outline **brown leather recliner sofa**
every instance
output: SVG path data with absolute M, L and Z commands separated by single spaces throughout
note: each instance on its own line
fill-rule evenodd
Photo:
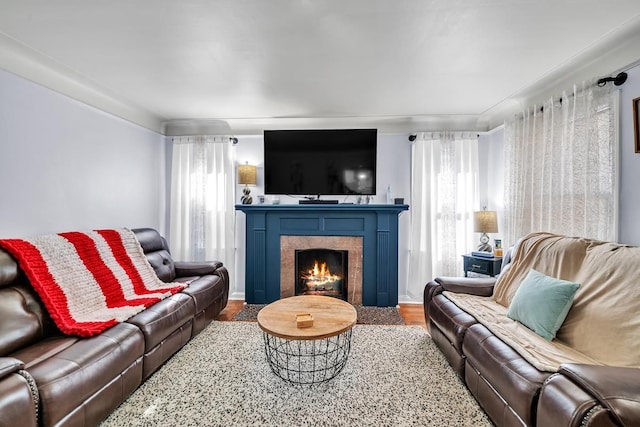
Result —
M 620 244 L 559 236 L 547 233 L 534 233 L 521 240 L 498 278 L 464 277 L 439 277 L 428 283 L 424 290 L 425 317 L 431 337 L 493 422 L 499 426 L 640 426 L 640 264 L 640 248 Z M 579 284 L 569 311 L 553 339 L 547 339 L 507 315 L 519 288 L 532 269 L 547 276 Z
M 221 262 L 179 262 L 172 259 L 165 239 L 154 228 L 133 229 L 148 260 L 163 282 L 190 282 L 189 286 L 128 319 L 91 338 L 81 338 L 62 334 L 52 321 L 38 296 L 12 257 L 0 249 L 0 426 L 94 426 L 105 418 L 168 359 L 212 321 L 227 304 L 229 288 L 228 272 Z

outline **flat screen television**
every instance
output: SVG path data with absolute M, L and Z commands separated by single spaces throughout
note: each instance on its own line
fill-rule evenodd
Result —
M 264 158 L 265 194 L 309 196 L 334 195 L 375 195 L 376 183 L 377 129 L 325 129 L 321 130 L 264 130 Z

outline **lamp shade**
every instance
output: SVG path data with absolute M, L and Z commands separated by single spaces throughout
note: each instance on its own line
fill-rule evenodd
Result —
M 496 211 L 485 211 L 478 211 L 474 212 L 474 231 L 482 233 L 498 233 L 497 216 Z
M 238 176 L 239 184 L 250 185 L 256 185 L 257 181 L 257 167 L 253 165 L 244 164 L 246 165 L 238 165 Z

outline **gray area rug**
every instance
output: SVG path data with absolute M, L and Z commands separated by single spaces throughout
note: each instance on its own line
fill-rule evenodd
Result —
M 214 322 L 171 358 L 101 425 L 110 426 L 419 426 L 492 426 L 490 422 L 440 353 L 425 330 L 417 326 L 356 325 L 353 332 L 351 352 L 344 370 L 329 382 L 314 386 L 293 386 L 275 376 L 266 362 L 261 331 L 255 322 Z
M 380 325 L 404 325 L 404 321 L 399 313 L 397 308 L 393 307 L 380 307 L 356 305 L 357 317 L 357 324 Z M 230 320 L 235 321 L 256 321 L 258 312 L 267 305 L 263 304 L 247 304 Z

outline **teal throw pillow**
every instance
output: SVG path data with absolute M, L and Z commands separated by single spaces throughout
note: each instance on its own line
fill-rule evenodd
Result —
M 533 269 L 532 268 L 517 290 L 507 312 L 508 317 L 521 323 L 547 340 L 551 341 L 564 321 L 571 307 L 576 292 L 580 285 L 576 283 L 547 276 Z

